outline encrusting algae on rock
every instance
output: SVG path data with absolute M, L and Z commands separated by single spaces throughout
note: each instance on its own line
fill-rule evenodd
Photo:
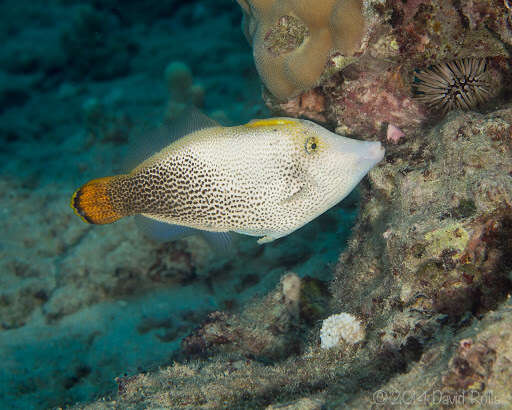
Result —
M 184 136 L 149 157 L 128 174 L 93 179 L 74 193 L 71 205 L 77 214 L 86 222 L 94 224 L 108 224 L 126 216 L 139 214 L 156 223 L 182 226 L 208 232 L 232 232 L 261 237 L 258 242 L 265 243 L 287 235 L 303 226 L 345 198 L 373 166 L 383 158 L 384 150 L 379 142 L 358 141 L 337 135 L 310 121 L 287 118 L 275 118 L 251 121 L 245 125 L 233 127 L 221 127 L 213 121 L 196 113 L 195 123 Z

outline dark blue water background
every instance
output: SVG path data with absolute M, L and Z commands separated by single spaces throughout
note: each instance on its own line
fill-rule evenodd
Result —
M 194 243 L 167 245 L 144 243 L 127 220 L 110 227 L 86 227 L 67 205 L 74 190 L 88 179 L 121 172 L 128 146 L 162 121 L 174 100 L 165 83 L 164 71 L 169 62 L 180 61 L 189 66 L 194 82 L 204 90 L 203 111 L 228 125 L 270 115 L 261 99 L 261 87 L 248 45 L 240 29 L 241 14 L 237 3 L 229 0 L 203 1 L 155 0 L 36 1 L 4 0 L 0 6 L 0 194 L 0 408 L 44 408 L 92 400 L 115 391 L 114 377 L 167 365 L 179 354 L 180 342 L 213 309 L 242 309 L 245 302 L 274 288 L 287 270 L 328 281 L 356 214 L 355 200 L 349 200 L 294 234 L 261 248 L 256 245 L 254 238 L 242 238 L 233 261 L 210 260 L 203 266 L 184 266 L 178 280 L 147 275 L 148 257 L 175 263 L 172 256 L 204 251 L 204 246 L 196 249 Z

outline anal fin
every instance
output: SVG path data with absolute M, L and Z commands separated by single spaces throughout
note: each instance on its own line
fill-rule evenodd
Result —
M 145 235 L 151 239 L 162 242 L 166 242 L 179 239 L 196 233 L 196 229 L 164 222 L 142 215 L 135 215 L 135 221 L 137 226 Z
M 148 237 L 156 241 L 165 242 L 176 240 L 188 236 L 198 234 L 203 237 L 214 252 L 224 255 L 230 253 L 232 246 L 232 234 L 229 232 L 212 232 L 184 226 L 172 224 L 158 220 L 148 216 L 136 215 L 136 224 L 143 233 Z

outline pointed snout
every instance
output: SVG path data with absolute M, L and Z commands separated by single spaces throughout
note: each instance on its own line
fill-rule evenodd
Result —
M 368 171 L 372 168 L 384 158 L 385 150 L 380 142 L 368 142 L 364 141 L 366 142 L 361 142 L 360 158 L 359 162 L 360 166 Z
M 366 141 L 354 139 L 330 133 L 330 141 L 333 148 L 341 152 L 354 154 L 362 159 L 373 160 L 377 163 L 384 157 L 384 153 L 385 151 L 381 143 L 377 141 Z
M 366 141 L 354 139 L 332 133 L 326 130 L 324 132 L 325 138 L 329 140 L 332 148 L 343 155 L 349 155 L 353 161 L 353 166 L 357 167 L 358 171 L 363 175 L 365 174 L 379 162 L 384 158 L 385 150 L 381 143 L 377 141 Z
M 384 148 L 380 142 L 366 142 L 367 146 L 367 151 L 363 155 L 363 159 L 366 159 L 371 161 L 375 161 L 375 164 L 379 162 L 383 159 L 385 153 L 385 149 Z
M 383 159 L 385 151 L 381 143 L 373 141 L 363 141 L 340 136 L 336 136 L 337 138 L 333 139 L 333 146 L 340 152 L 348 154 L 355 155 L 356 160 L 358 165 L 366 172 Z

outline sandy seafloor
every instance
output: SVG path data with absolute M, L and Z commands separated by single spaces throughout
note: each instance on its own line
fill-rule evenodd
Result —
M 115 377 L 146 370 L 169 363 L 179 352 L 180 342 L 209 312 L 219 309 L 236 311 L 255 295 L 261 295 L 275 287 L 283 273 L 289 271 L 328 280 L 355 218 L 356 209 L 350 199 L 289 237 L 263 247 L 256 245 L 254 238 L 240 238 L 231 257 L 219 259 L 202 240 L 194 237 L 169 244 L 153 243 L 144 237 L 129 218 L 107 227 L 88 226 L 73 214 L 68 204 L 73 191 L 88 179 L 121 172 L 128 146 L 162 121 L 168 106 L 176 96 L 169 95 L 163 72 L 170 62 L 181 61 L 187 64 L 204 93 L 203 111 L 231 125 L 269 115 L 262 102 L 260 84 L 248 46 L 239 27 L 241 16 L 238 6 L 230 0 L 202 1 L 42 1 L 1 1 L 0 98 L 0 408 L 47 408 L 92 400 L 112 392 Z

